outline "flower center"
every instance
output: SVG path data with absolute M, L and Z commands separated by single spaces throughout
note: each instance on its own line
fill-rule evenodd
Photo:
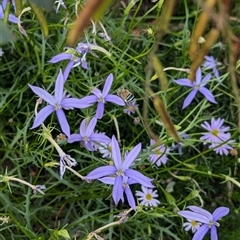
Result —
M 155 155 L 161 155 L 162 153 L 160 149 L 155 149 L 154 152 Z
M 197 227 L 198 225 L 198 224 L 194 219 L 193 221 L 192 219 L 191 224 L 193 227 Z
M 62 108 L 62 106 L 60 104 L 56 103 L 54 107 L 55 110 L 58 110 Z
M 86 144 L 89 140 L 89 137 L 88 136 L 84 136 L 83 139 L 83 140 Z
M 102 96 L 98 98 L 98 102 L 103 102 L 104 104 L 105 101 L 103 97 Z
M 124 176 L 124 171 L 121 169 L 119 169 L 116 173 L 116 175 L 120 176 Z
M 147 193 L 145 197 L 147 199 L 145 200 L 151 201 L 153 198 L 151 194 Z
M 215 136 L 219 136 L 219 131 L 217 129 L 213 129 L 211 133 Z
M 79 58 L 73 54 L 72 55 L 71 60 L 75 62 L 78 62 L 79 60 Z
M 208 225 L 210 229 L 214 224 L 217 228 L 218 227 L 221 225 L 219 223 L 214 221 L 210 221 Z

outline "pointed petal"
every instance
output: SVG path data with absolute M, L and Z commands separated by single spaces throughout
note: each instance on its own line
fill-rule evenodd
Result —
M 99 89 L 95 88 L 90 92 L 93 93 L 97 98 L 97 99 L 102 97 L 102 93 Z
M 66 81 L 72 68 L 73 68 L 74 63 L 75 62 L 71 60 L 71 62 L 70 60 L 66 67 L 63 74 L 64 80 L 65 81 Z
M 218 207 L 213 213 L 213 220 L 216 221 L 217 221 L 221 218 L 225 216 L 229 213 L 230 209 L 226 207 Z
M 103 166 L 99 167 L 89 173 L 85 178 L 91 180 L 102 178 L 102 177 L 110 175 L 115 174 L 117 170 L 116 169 L 114 166 Z
M 53 107 L 56 103 L 56 101 L 52 95 L 51 95 L 45 90 L 39 87 L 33 86 L 29 84 L 28 85 L 36 95 L 37 95 L 51 105 L 53 105 Z
M 93 132 L 96 125 L 97 121 L 96 117 L 93 117 L 88 124 L 87 128 L 86 129 L 86 136 L 88 136 L 89 137 Z
M 114 201 L 116 205 L 117 205 L 120 199 L 122 199 L 122 201 L 124 201 L 123 194 L 123 177 L 121 176 L 117 176 L 115 179 L 112 195 Z
M 71 134 L 68 139 L 68 143 L 79 142 L 83 139 L 81 135 L 79 134 Z
M 211 213 L 204 209 L 200 207 L 196 206 L 188 206 L 187 208 L 194 212 L 201 214 L 207 217 L 208 217 L 209 220 L 213 220 L 213 217 Z
M 210 232 L 211 238 L 211 240 L 218 240 L 217 229 L 215 225 L 214 224 L 211 228 Z
M 98 102 L 96 113 L 96 117 L 97 119 L 101 119 L 103 117 L 104 109 L 104 103 L 102 102 Z
M 85 100 L 76 98 L 64 98 L 61 102 L 61 104 L 62 108 L 66 109 L 66 110 L 74 108 L 81 109 L 87 108 L 88 107 L 92 105 L 92 104 L 86 102 Z
M 80 134 L 82 137 L 86 136 L 86 130 L 87 124 L 86 126 L 87 122 L 87 119 L 86 118 L 81 122 L 80 127 Z
M 120 150 L 119 145 L 114 135 L 113 134 L 111 142 L 112 152 L 112 158 L 117 169 L 120 169 L 122 164 L 121 154 Z
M 16 23 L 17 25 L 18 21 L 18 18 L 12 14 L 9 14 L 8 19 L 9 22 Z
M 202 86 L 199 90 L 205 97 L 207 100 L 213 103 L 217 104 L 217 103 L 213 95 L 207 88 L 203 87 Z
M 185 218 L 189 220 L 196 221 L 207 224 L 209 224 L 209 220 L 210 221 L 208 217 L 203 215 L 202 214 L 190 211 L 179 211 L 178 214 Z
M 87 71 L 88 67 L 88 63 L 84 60 L 83 59 L 81 64 L 82 68 L 86 69 Z
M 81 98 L 81 102 L 82 101 L 87 104 L 91 104 L 92 105 L 94 103 L 98 102 L 98 98 L 94 95 L 89 95 L 91 96 L 88 96 Z
M 107 136 L 105 134 L 99 133 L 93 133 L 91 136 L 91 141 L 94 141 L 100 143 L 110 143 L 111 139 Z
M 206 234 L 209 230 L 209 228 L 207 224 L 205 224 L 201 226 L 194 235 L 192 239 L 193 240 L 202 240 Z
M 48 105 L 46 106 L 40 110 L 34 120 L 33 126 L 29 129 L 33 129 L 37 127 L 44 122 L 47 117 L 54 111 L 54 107 L 52 105 Z
M 63 96 L 63 92 L 64 80 L 61 68 L 60 70 L 55 83 L 55 91 L 54 95 L 57 102 L 60 103 L 61 103 Z
M 102 177 L 104 178 L 99 178 L 98 180 L 106 184 L 113 185 L 114 185 L 115 181 L 115 178 L 113 177 Z
M 60 61 L 66 60 L 68 59 L 69 61 L 72 57 L 72 54 L 70 53 L 64 53 L 66 52 L 58 54 L 49 60 L 48 62 L 52 63 L 56 63 Z
M 67 121 L 64 111 L 61 109 L 57 109 L 59 110 L 56 110 L 57 117 L 62 130 L 66 135 L 68 138 L 70 135 L 70 127 Z
M 193 89 L 189 94 L 184 101 L 182 109 L 183 109 L 190 105 L 192 101 L 196 95 L 197 94 L 197 90 L 195 89 Z
M 127 198 L 128 202 L 132 209 L 136 210 L 136 205 L 135 200 L 133 196 L 132 192 L 129 186 L 127 187 L 125 187 L 125 191 Z
M 201 68 L 199 67 L 196 72 L 196 80 L 195 78 L 196 85 L 199 85 L 201 83 L 202 77 Z
M 186 78 L 182 78 L 184 79 L 175 80 L 173 81 L 177 84 L 183 86 L 193 87 L 193 83 L 188 79 Z
M 203 86 L 204 86 L 208 83 L 212 76 L 210 75 L 212 74 L 207 74 L 203 79 L 200 85 Z
M 106 102 L 111 102 L 120 106 L 125 106 L 125 103 L 121 97 L 111 94 L 109 94 L 104 98 Z
M 105 97 L 108 93 L 109 92 L 113 82 L 113 75 L 114 74 L 110 73 L 107 78 L 104 85 L 102 93 L 103 97 Z
M 128 175 L 128 177 L 133 179 L 139 183 L 140 184 L 146 187 L 152 188 L 156 187 L 150 182 L 153 180 L 145 176 L 141 173 L 135 170 L 131 169 L 126 169 L 124 172 L 127 177 Z
M 140 143 L 134 147 L 128 154 L 124 161 L 123 160 L 122 169 L 123 171 L 129 168 L 140 152 L 142 147 L 142 144 Z

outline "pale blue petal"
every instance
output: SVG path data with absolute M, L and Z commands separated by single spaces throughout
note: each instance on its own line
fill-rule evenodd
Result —
M 209 230 L 209 228 L 207 224 L 205 224 L 201 226 L 194 235 L 192 239 L 193 240 L 202 240 L 206 234 Z
M 83 68 L 87 70 L 88 69 L 88 65 L 86 61 L 84 60 L 82 60 L 81 64 L 82 68 Z
M 209 81 L 211 78 L 212 77 L 211 74 L 207 74 L 203 79 L 200 85 L 201 85 L 201 87 L 205 86 Z
M 16 23 L 17 25 L 18 21 L 18 18 L 12 14 L 9 14 L 8 19 L 9 22 Z
M 117 169 L 119 170 L 121 168 L 122 164 L 121 152 L 120 151 L 119 144 L 116 139 L 114 135 L 113 134 L 111 142 L 112 152 L 112 158 Z
M 113 74 L 111 74 L 113 73 L 109 74 L 105 82 L 102 93 L 103 97 L 105 97 L 108 93 L 109 92 L 112 85 L 113 79 Z
M 99 89 L 95 88 L 90 92 L 93 93 L 96 97 L 97 95 L 97 99 L 102 97 L 102 93 Z
M 129 166 L 131 166 L 133 162 L 136 158 L 140 152 L 142 147 L 142 144 L 140 143 L 134 147 L 127 155 L 127 156 L 123 162 L 122 167 L 122 169 L 123 171 L 129 168 Z
M 38 112 L 37 116 L 35 117 L 33 125 L 30 129 L 33 129 L 37 127 L 44 122 L 47 117 L 54 111 L 54 107 L 51 105 L 47 105 L 49 106 L 46 106 Z
M 115 174 L 117 170 L 114 166 L 103 166 L 99 167 L 90 172 L 85 178 L 91 180 L 98 179 L 106 176 Z
M 1 4 L 3 9 L 5 10 L 8 0 L 2 0 L 2 4 Z
M 204 209 L 200 207 L 196 206 L 188 206 L 187 208 L 194 212 L 201 214 L 207 217 L 208 217 L 209 220 L 213 220 L 213 217 L 211 213 Z
M 93 133 L 91 136 L 91 141 L 94 141 L 100 143 L 110 143 L 110 141 L 111 141 L 109 137 L 104 134 L 100 133 Z
M 190 105 L 192 101 L 196 95 L 197 94 L 197 90 L 195 89 L 193 89 L 188 95 L 184 101 L 182 109 L 183 109 Z
M 122 199 L 122 201 L 124 201 L 123 194 L 123 177 L 121 176 L 116 176 L 113 189 L 112 194 L 113 199 L 116 205 L 117 205 L 120 199 Z
M 70 60 L 66 67 L 63 74 L 64 80 L 65 81 L 66 81 L 72 68 L 73 68 L 74 62 L 72 59 L 71 62 Z
M 154 188 L 155 186 L 150 182 L 153 180 L 145 176 L 141 173 L 135 170 L 131 169 L 126 169 L 124 172 L 127 177 L 128 175 L 128 177 L 133 179 L 137 182 L 143 186 L 150 188 Z
M 45 90 L 39 87 L 33 86 L 29 84 L 28 85 L 36 95 L 37 95 L 51 105 L 53 105 L 53 107 L 56 103 L 56 101 L 52 95 L 50 94 Z
M 82 137 L 86 136 L 87 121 L 87 119 L 85 119 L 81 122 L 80 127 L 80 134 Z
M 211 228 L 210 232 L 211 238 L 211 240 L 218 240 L 217 229 L 215 225 L 214 224 Z
M 230 209 L 226 207 L 218 207 L 213 213 L 213 220 L 216 221 L 217 221 L 221 218 L 225 216 L 229 213 Z
M 175 80 L 173 81 L 177 84 L 183 86 L 193 87 L 195 85 L 191 82 L 192 81 L 186 78 L 182 78 L 184 79 Z
M 64 81 L 63 76 L 61 68 L 60 70 L 55 83 L 55 94 L 54 94 L 56 101 L 60 104 L 61 101 L 63 97 L 63 91 Z
M 199 67 L 196 72 L 196 80 L 195 78 L 196 85 L 199 85 L 201 83 L 202 77 L 201 68 Z
M 120 106 L 125 106 L 125 103 L 121 97 L 111 94 L 109 94 L 104 98 L 106 102 L 111 102 Z
M 207 100 L 211 102 L 216 104 L 217 103 L 212 93 L 206 88 L 205 87 L 201 87 L 199 90 L 205 97 Z
M 94 103 L 98 102 L 98 100 L 97 96 L 93 95 L 89 95 L 91 96 L 87 96 L 80 99 L 86 104 L 91 104 L 92 105 Z
M 106 184 L 113 185 L 114 185 L 115 181 L 115 178 L 113 177 L 102 177 L 104 178 L 99 178 L 98 180 Z
M 104 109 L 104 103 L 102 102 L 98 102 L 96 113 L 96 117 L 97 119 L 101 119 L 103 117 Z
M 68 143 L 79 142 L 83 139 L 81 135 L 79 134 L 74 134 L 70 135 L 68 139 Z
M 70 135 L 70 127 L 67 121 L 64 111 L 61 109 L 57 109 L 59 110 L 56 110 L 57 117 L 62 130 L 66 135 L 68 138 Z
M 52 63 L 56 63 L 63 60 L 70 60 L 72 58 L 72 54 L 70 53 L 61 53 L 59 54 L 58 54 L 49 60 L 48 62 Z
M 178 214 L 187 219 L 200 222 L 202 223 L 209 224 L 210 221 L 208 217 L 203 215 L 199 213 L 194 212 L 185 210 L 186 211 L 179 211 Z
M 87 128 L 86 129 L 86 136 L 90 137 L 90 136 L 93 132 L 96 125 L 97 121 L 96 117 L 93 117 L 88 124 Z
M 74 108 L 83 109 L 88 107 L 92 105 L 93 104 L 88 103 L 82 98 L 83 99 L 73 98 L 64 98 L 61 102 L 61 104 L 62 108 L 66 109 L 66 110 Z
M 125 191 L 127 198 L 128 202 L 132 209 L 136 210 L 136 206 L 135 199 L 134 198 L 131 190 L 130 187 L 125 187 Z

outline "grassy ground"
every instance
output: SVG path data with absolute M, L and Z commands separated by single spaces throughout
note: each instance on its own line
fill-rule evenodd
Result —
M 168 81 L 168 91 L 162 90 L 157 79 L 150 81 L 151 88 L 164 102 L 173 122 L 179 131 L 188 135 L 187 139 L 183 138 L 182 155 L 171 146 L 175 141 L 167 132 L 152 103 L 152 99 L 145 90 L 148 56 L 156 40 L 154 20 L 161 14 L 157 4 L 144 1 L 137 1 L 128 13 L 128 7 L 118 0 L 104 15 L 102 22 L 111 39 L 111 43 L 92 33 L 91 25 L 86 32 L 89 43 L 95 42 L 100 46 L 111 53 L 111 58 L 99 51 L 93 50 L 94 54 L 87 53 L 88 70 L 84 69 L 80 66 L 72 69 L 64 87 L 71 96 L 79 98 L 89 95 L 94 86 L 102 89 L 106 77 L 111 73 L 115 76 L 110 92 L 115 95 L 120 87 L 124 87 L 133 93 L 139 106 L 135 114 L 129 115 L 123 112 L 123 108 L 110 103 L 106 105 L 103 118 L 98 120 L 96 128 L 99 132 L 105 132 L 108 137 L 117 136 L 117 125 L 119 129 L 122 153 L 142 142 L 142 150 L 136 163 L 133 168 L 152 179 L 158 193 L 159 206 L 153 208 L 137 207 L 137 211 L 130 211 L 127 221 L 119 225 L 105 226 L 118 220 L 113 217 L 130 208 L 127 199 L 116 206 L 112 198 L 112 187 L 96 180 L 88 183 L 67 168 L 62 180 L 59 175 L 59 155 L 55 148 L 45 137 L 43 127 L 30 130 L 35 117 L 34 112 L 37 97 L 29 88 L 28 84 L 41 87 L 52 93 L 60 67 L 64 70 L 68 61 L 53 64 L 47 62 L 54 56 L 64 51 L 66 37 L 69 25 L 75 19 L 75 4 L 71 1 L 65 0 L 67 9 L 60 8 L 57 15 L 54 10 L 44 13 L 48 21 L 49 36 L 44 39 L 38 22 L 32 12 L 25 12 L 21 19 L 29 37 L 25 37 L 19 33 L 16 24 L 9 23 L 10 28 L 17 37 L 17 41 L 5 43 L 2 47 L 4 53 L 1 58 L 0 103 L 0 167 L 1 171 L 0 212 L 0 239 L 88 239 L 90 233 L 99 228 L 106 226 L 98 235 L 105 239 L 192 239 L 192 232 L 185 232 L 182 224 L 186 221 L 176 213 L 190 205 L 201 206 L 212 213 L 219 206 L 230 207 L 230 213 L 221 220 L 218 230 L 219 239 L 240 240 L 239 202 L 240 195 L 238 147 L 239 137 L 237 126 L 237 109 L 230 79 L 228 58 L 229 48 L 223 38 L 219 38 L 217 43 L 211 48 L 209 54 L 219 62 L 220 82 L 215 77 L 211 70 L 203 69 L 203 77 L 210 73 L 212 77 L 207 87 L 213 94 L 218 104 L 211 104 L 200 92 L 187 108 L 182 109 L 183 102 L 190 91 L 189 87 L 178 86 L 173 80 L 187 78 L 188 73 L 173 69 L 165 71 Z M 171 19 L 168 32 L 159 43 L 156 55 L 165 67 L 189 69 L 191 63 L 188 52 L 191 34 L 197 17 L 202 7 L 190 1 L 179 1 Z M 205 131 L 200 125 L 205 121 L 210 122 L 211 117 L 225 119 L 224 125 L 230 127 L 231 139 L 236 141 L 230 146 L 236 150 L 227 155 L 221 155 L 208 148 L 200 138 Z M 109 164 L 109 159 L 104 159 L 99 151 L 90 152 L 78 143 L 69 144 L 65 138 L 57 142 L 64 151 L 77 161 L 77 165 L 72 169 L 84 176 L 97 167 Z M 148 160 L 151 153 L 150 140 L 151 138 L 143 115 L 148 109 L 147 119 L 151 129 L 170 150 L 167 163 L 158 167 Z M 78 133 L 81 121 L 85 118 L 91 118 L 95 115 L 96 105 L 85 109 L 65 111 L 72 133 Z M 55 113 L 43 122 L 51 132 L 52 137 L 56 140 L 61 132 Z M 36 185 L 45 185 L 44 195 L 38 192 L 34 194 L 32 189 Z M 239 23 L 233 21 L 230 25 L 236 35 L 239 35 Z M 232 15 L 237 17 L 237 2 L 235 1 L 231 10 Z M 141 188 L 139 183 L 130 186 L 133 193 Z M 47 104 L 43 102 L 37 110 L 41 109 Z M 141 121 L 135 125 L 137 116 Z M 152 71 L 151 77 L 156 73 Z

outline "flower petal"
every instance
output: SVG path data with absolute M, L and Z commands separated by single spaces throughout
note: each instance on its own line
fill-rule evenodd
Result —
M 126 176 L 128 176 L 131 180 L 131 178 L 135 180 L 138 183 L 146 187 L 150 188 L 154 188 L 155 186 L 150 182 L 153 180 L 145 176 L 141 173 L 135 170 L 131 169 L 126 169 L 124 172 Z
M 61 101 L 63 97 L 63 92 L 64 80 L 61 68 L 60 70 L 55 83 L 55 91 L 54 95 L 57 102 L 60 103 L 61 103 Z
M 209 228 L 207 224 L 205 224 L 201 226 L 194 235 L 192 239 L 193 240 L 202 240 L 206 234 L 209 230 Z
M 33 86 L 29 84 L 28 85 L 36 95 L 37 95 L 51 105 L 53 105 L 53 107 L 56 103 L 56 101 L 52 95 L 51 95 L 45 90 L 39 87 Z
M 114 185 L 112 193 L 112 196 L 115 203 L 117 205 L 120 199 L 122 199 L 122 201 L 124 201 L 123 194 L 123 177 L 121 176 L 117 176 L 115 179 Z
M 64 111 L 61 109 L 57 109 L 59 110 L 56 110 L 57 117 L 62 130 L 66 135 L 68 138 L 70 135 L 70 127 L 67 121 Z
M 118 170 L 120 169 L 122 165 L 122 161 L 121 154 L 118 142 L 113 134 L 111 141 L 112 153 L 112 158 L 114 162 L 114 164 Z
M 98 102 L 96 113 L 96 117 L 97 119 L 101 119 L 103 117 L 104 109 L 104 103 L 102 102 Z
M 114 74 L 110 73 L 107 78 L 104 85 L 102 93 L 103 97 L 105 97 L 108 93 L 112 85 L 113 79 L 113 75 Z
M 125 106 L 125 103 L 121 97 L 111 94 L 109 94 L 104 98 L 106 102 L 111 102 L 117 105 L 121 106 Z
M 34 120 L 33 126 L 29 129 L 33 129 L 37 127 L 44 122 L 47 117 L 53 112 L 54 112 L 54 107 L 52 105 L 48 105 L 46 106 L 40 110 Z
M 229 213 L 230 209 L 226 207 L 218 207 L 213 213 L 213 219 L 214 221 L 218 221 L 219 219 L 225 216 Z
M 100 143 L 110 143 L 111 139 L 107 136 L 105 134 L 99 133 L 93 133 L 91 136 L 91 141 L 94 141 Z
M 86 129 L 86 136 L 90 137 L 90 136 L 93 132 L 96 125 L 97 121 L 96 117 L 93 117 L 88 124 L 87 128 Z
M 80 126 L 80 135 L 83 137 L 87 136 L 86 135 L 87 121 L 86 117 L 81 123 Z
M 99 178 L 98 180 L 106 184 L 113 185 L 114 185 L 115 181 L 115 177 L 102 177 L 104 178 Z
M 86 102 L 88 101 L 83 100 L 83 97 L 82 99 L 74 98 L 64 98 L 61 102 L 61 104 L 62 108 L 66 109 L 66 110 L 74 108 L 83 109 L 88 107 L 92 105 L 92 104 Z
M 66 81 L 72 68 L 73 68 L 74 63 L 75 62 L 71 60 L 71 62 L 70 60 L 66 67 L 63 74 L 64 80 L 65 81 Z
M 208 83 L 212 76 L 210 75 L 212 74 L 207 74 L 203 79 L 200 85 L 203 86 L 204 86 Z
M 195 79 L 196 85 L 199 85 L 201 83 L 202 77 L 201 68 L 199 67 L 196 72 L 196 78 Z
M 199 213 L 186 210 L 182 211 L 179 211 L 178 214 L 185 218 L 189 220 L 197 221 L 202 223 L 209 224 L 210 220 L 208 217 L 203 215 L 204 214 Z
M 52 58 L 47 62 L 52 63 L 56 63 L 60 61 L 69 59 L 69 61 L 72 57 L 72 54 L 70 53 L 64 53 L 66 52 L 58 54 Z
M 81 135 L 79 134 L 71 134 L 68 139 L 68 143 L 79 142 L 83 139 Z
M 211 238 L 211 240 L 218 240 L 217 229 L 215 225 L 214 224 L 211 228 L 210 232 Z
M 184 101 L 182 109 L 183 109 L 190 105 L 192 101 L 196 95 L 197 94 L 197 90 L 195 89 L 193 89 L 189 94 Z
M 213 95 L 207 88 L 203 87 L 202 86 L 199 90 L 205 97 L 207 100 L 213 103 L 217 104 L 217 103 Z
M 177 84 L 183 86 L 193 87 L 195 85 L 191 82 L 192 81 L 186 78 L 182 78 L 184 79 L 175 80 L 173 81 Z
M 85 178 L 91 180 L 102 178 L 102 177 L 110 175 L 115 174 L 117 170 L 114 166 L 102 166 L 100 167 L 99 167 L 90 172 Z
M 99 89 L 95 88 L 90 92 L 93 93 L 96 97 L 97 95 L 97 99 L 102 97 L 102 93 Z
M 213 220 L 213 217 L 211 213 L 204 209 L 200 207 L 196 206 L 188 206 L 187 208 L 194 212 L 199 213 L 207 217 L 208 217 L 209 220 Z
M 136 210 L 136 205 L 135 200 L 133 196 L 132 192 L 129 186 L 127 186 L 126 188 L 125 186 L 125 191 L 127 198 L 128 202 L 132 209 Z
M 122 169 L 123 171 L 129 168 L 140 152 L 142 147 L 142 144 L 140 143 L 137 145 L 130 151 L 125 159 L 122 164 Z
M 88 96 L 81 98 L 82 99 L 80 100 L 86 104 L 91 104 L 92 105 L 94 103 L 98 102 L 98 100 L 97 96 L 93 95 L 89 95 L 91 96 Z

